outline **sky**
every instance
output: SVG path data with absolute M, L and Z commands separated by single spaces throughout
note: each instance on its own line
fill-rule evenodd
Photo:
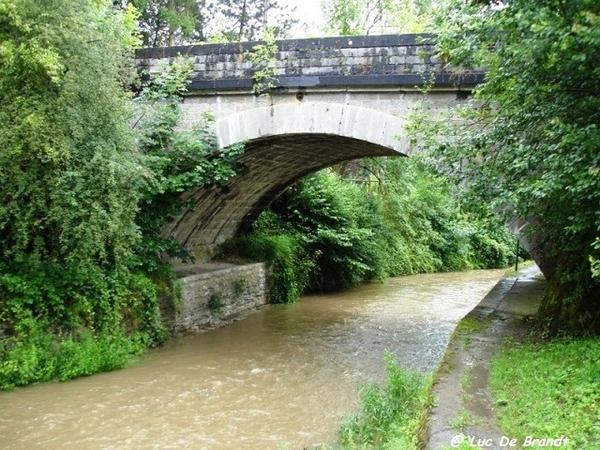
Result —
M 306 22 L 309 26 L 306 32 L 303 28 L 298 27 L 291 32 L 292 36 L 297 38 L 306 36 L 307 35 L 320 35 L 319 30 L 324 24 L 324 19 L 320 4 L 321 0 L 279 0 L 279 3 L 284 6 L 296 7 L 296 15 L 300 22 Z

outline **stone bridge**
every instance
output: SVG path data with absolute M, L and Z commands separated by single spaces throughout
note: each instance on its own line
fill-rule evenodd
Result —
M 409 155 L 412 150 L 405 129 L 408 118 L 417 108 L 440 109 L 467 99 L 474 85 L 482 82 L 484 74 L 451 67 L 435 56 L 434 35 L 389 35 L 286 40 L 276 41 L 278 50 L 271 61 L 273 84 L 265 95 L 256 95 L 254 84 L 255 69 L 249 56 L 258 42 L 200 45 L 139 50 L 136 64 L 153 74 L 161 70 L 161 63 L 179 59 L 193 63 L 193 74 L 182 105 L 185 112 L 183 127 L 192 127 L 206 111 L 215 115 L 219 144 L 224 147 L 240 142 L 246 142 L 246 151 L 240 160 L 250 171 L 231 180 L 226 194 L 219 189 L 199 189 L 184 195 L 194 199 L 197 207 L 184 213 L 164 230 L 171 234 L 200 260 L 206 260 L 214 247 L 228 238 L 249 228 L 261 212 L 288 186 L 308 174 L 343 161 L 365 157 Z

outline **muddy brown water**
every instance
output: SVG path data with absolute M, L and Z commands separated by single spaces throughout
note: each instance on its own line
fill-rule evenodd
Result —
M 59 449 L 63 450 L 130 449 L 299 449 L 317 444 L 334 442 L 341 422 L 357 408 L 360 387 L 367 382 L 385 380 L 384 351 L 392 352 L 399 364 L 427 372 L 435 370 L 442 357 L 450 336 L 458 321 L 479 302 L 502 276 L 502 271 L 471 271 L 456 273 L 421 275 L 388 279 L 385 284 L 371 283 L 342 293 L 304 297 L 294 305 L 268 306 L 227 327 L 175 340 L 143 357 L 141 361 L 122 370 L 61 383 L 48 383 L 0 393 L 0 449 Z

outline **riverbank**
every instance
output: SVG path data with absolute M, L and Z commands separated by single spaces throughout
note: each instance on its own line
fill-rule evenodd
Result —
M 502 448 L 504 432 L 498 428 L 496 410 L 492 397 L 489 380 L 491 362 L 506 340 L 521 340 L 531 330 L 532 318 L 536 314 L 546 282 L 540 278 L 537 266 L 530 266 L 520 271 L 515 277 L 505 277 L 490 292 L 459 324 L 450 342 L 433 386 L 434 405 L 429 412 L 428 430 L 425 446 L 425 450 L 444 450 L 452 448 Z

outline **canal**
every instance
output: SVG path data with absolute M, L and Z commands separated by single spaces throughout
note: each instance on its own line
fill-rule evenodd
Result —
M 450 336 L 459 320 L 479 302 L 503 275 L 503 271 L 488 270 L 409 276 L 390 279 L 383 283 L 370 283 L 342 293 L 308 296 L 293 305 L 270 305 L 227 327 L 177 339 L 149 353 L 126 369 L 62 383 L 48 383 L 7 392 L 0 392 L 0 448 L 13 450 L 50 449 L 74 450 L 119 449 L 253 449 L 297 449 L 335 441 L 339 424 L 358 407 L 359 388 L 366 383 L 385 379 L 383 355 L 387 350 L 395 356 L 399 364 L 426 372 L 435 370 L 441 359 Z

